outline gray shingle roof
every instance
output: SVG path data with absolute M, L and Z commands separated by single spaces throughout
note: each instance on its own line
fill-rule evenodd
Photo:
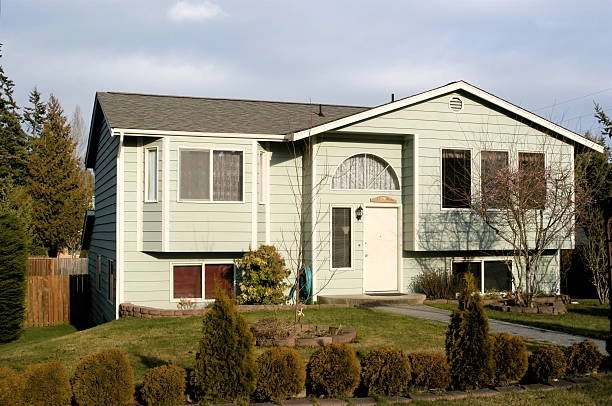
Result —
M 98 92 L 97 96 L 109 125 L 114 128 L 173 131 L 266 134 L 287 134 L 329 122 L 370 109 L 365 107 L 328 105 L 320 105 L 323 116 L 319 116 L 319 104 L 205 98 L 166 96 L 108 92 Z

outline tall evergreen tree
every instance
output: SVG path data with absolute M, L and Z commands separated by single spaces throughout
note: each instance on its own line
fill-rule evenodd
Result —
M 36 87 L 30 92 L 29 99 L 30 106 L 24 108 L 23 120 L 31 138 L 39 138 L 42 133 L 44 124 L 46 117 L 46 104 L 42 101 L 40 92 L 39 92 Z
M 32 220 L 34 231 L 34 242 L 47 248 L 50 256 L 56 256 L 58 251 L 66 247 L 81 231 L 83 216 L 88 205 L 90 196 L 84 182 L 85 177 L 75 153 L 76 146 L 70 134 L 70 128 L 59 101 L 52 95 L 47 105 L 47 116 L 40 137 L 33 140 L 33 148 L 29 168 L 29 188 L 33 201 Z
M 15 185 L 25 185 L 27 177 L 28 153 L 28 141 L 27 136 L 21 127 L 20 121 L 19 108 L 16 103 L 13 96 L 14 82 L 6 75 L 2 66 L 0 64 L 0 182 L 6 182 L 7 179 L 12 179 Z

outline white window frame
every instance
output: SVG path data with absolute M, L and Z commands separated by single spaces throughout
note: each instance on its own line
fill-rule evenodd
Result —
M 144 202 L 148 203 L 153 202 L 158 202 L 159 188 L 159 181 L 158 177 L 159 171 L 159 152 L 158 147 L 147 147 L 144 151 L 145 155 L 144 162 Z M 149 164 L 149 154 L 154 151 L 156 160 L 155 170 L 155 195 L 153 199 L 151 199 L 149 187 L 151 182 L 150 181 L 150 176 L 151 176 Z
M 246 192 L 245 188 L 246 180 L 246 154 L 244 149 L 236 148 L 218 148 L 196 147 L 178 147 L 177 170 L 177 183 L 176 194 L 177 202 L 186 203 L 209 203 L 216 204 L 220 203 L 227 204 L 238 204 L 245 203 L 245 196 Z M 214 152 L 240 152 L 242 155 L 242 200 L 236 200 L 226 201 L 224 200 L 213 200 L 214 192 L 213 176 L 214 158 Z M 209 164 L 209 185 L 210 199 L 183 199 L 180 197 L 181 177 L 181 161 L 181 151 L 209 151 L 210 155 Z
M 330 190 L 337 191 L 363 191 L 365 190 L 379 192 L 401 192 L 402 188 L 401 179 L 398 175 L 398 173 L 392 165 L 388 161 L 377 154 L 366 152 L 360 152 L 362 153 L 353 154 L 343 159 L 335 168 L 331 177 L 330 183 Z M 345 189 L 341 188 L 336 188 L 332 187 L 333 183 L 333 179 L 342 164 L 347 160 L 351 158 L 360 155 L 373 156 L 386 163 L 388 167 L 392 172 L 398 182 L 398 189 L 355 189 L 349 188 Z
M 480 159 L 476 161 L 479 166 L 478 169 L 480 174 L 477 178 L 472 181 L 474 182 L 479 180 L 480 184 L 476 186 L 479 188 L 481 194 L 480 198 L 482 199 L 483 188 L 482 185 L 483 176 L 482 159 L 483 153 L 488 152 L 498 152 L 505 153 L 507 157 L 507 168 L 510 169 L 512 160 L 510 151 L 502 149 L 484 149 L 479 152 Z M 492 207 L 487 209 L 489 211 L 499 211 L 503 210 L 500 208 L 496 208 Z
M 205 271 L 205 262 L 171 262 L 169 270 L 170 277 L 169 278 L 170 282 L 169 289 L 169 298 L 170 302 L 174 303 L 178 303 L 182 300 L 190 300 L 196 302 L 202 302 L 207 301 L 204 299 L 205 293 L 204 287 L 205 279 L 204 273 Z M 174 298 L 174 266 L 201 266 L 201 287 L 202 297 L 198 298 Z
M 443 157 L 443 150 L 457 150 L 470 151 L 470 191 L 470 200 L 473 196 L 475 188 L 474 181 L 474 148 L 467 147 L 461 146 L 444 146 L 439 148 L 439 175 L 440 185 L 439 202 L 441 211 L 471 211 L 471 208 L 449 208 L 443 206 L 444 202 L 443 196 L 444 190 Z
M 485 270 L 484 266 L 485 262 L 511 262 L 511 270 L 510 270 L 512 278 L 510 283 L 511 285 L 511 290 L 514 291 L 515 290 L 514 277 L 514 267 L 515 263 L 512 258 L 495 256 L 493 257 L 477 257 L 473 258 L 451 259 L 451 274 L 453 270 L 453 265 L 456 263 L 480 263 L 482 276 L 480 283 L 481 286 L 477 287 L 481 295 L 487 294 L 484 290 Z
M 342 205 L 330 205 L 329 226 L 329 266 L 331 270 L 336 271 L 346 271 L 354 269 L 355 259 L 355 251 L 354 226 L 355 222 L 354 215 L 355 207 L 352 205 Z M 349 217 L 350 219 L 350 263 L 349 267 L 333 267 L 333 247 L 334 249 L 333 240 L 333 209 L 335 208 L 349 209 L 350 213 Z

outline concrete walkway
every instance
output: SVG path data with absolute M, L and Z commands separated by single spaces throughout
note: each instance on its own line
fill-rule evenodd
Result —
M 489 319 L 490 328 L 491 332 L 499 333 L 503 332 L 522 337 L 526 339 L 553 343 L 554 344 L 568 346 L 575 342 L 583 341 L 586 337 L 522 325 L 491 319 Z M 448 324 L 451 312 L 446 310 L 436 308 L 424 305 L 395 305 L 391 306 L 377 306 L 376 309 L 428 320 Z M 606 355 L 605 340 L 590 339 L 596 343 L 600 351 Z

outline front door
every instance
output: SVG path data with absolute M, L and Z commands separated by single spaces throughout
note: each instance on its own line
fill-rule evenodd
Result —
M 369 292 L 398 292 L 398 287 L 399 254 L 398 231 L 398 225 L 399 207 L 375 207 L 367 207 L 364 214 L 365 225 L 364 280 L 364 291 Z

